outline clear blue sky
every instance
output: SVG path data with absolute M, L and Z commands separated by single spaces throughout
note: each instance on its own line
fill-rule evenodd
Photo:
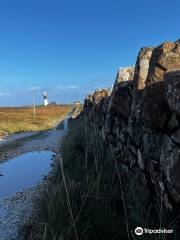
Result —
M 50 101 L 71 102 L 76 99 L 83 99 L 84 95 L 96 88 L 109 86 L 113 83 L 118 67 L 131 65 L 135 63 L 138 52 L 141 47 L 158 45 L 164 41 L 174 41 L 180 38 L 180 1 L 153 0 L 149 1 L 145 0 L 128 0 L 124 1 L 118 0 L 65 0 L 0 0 L 0 106 L 5 105 L 20 105 L 31 104 L 31 87 L 37 87 L 37 103 L 41 102 L 42 91 L 46 89 L 49 94 Z

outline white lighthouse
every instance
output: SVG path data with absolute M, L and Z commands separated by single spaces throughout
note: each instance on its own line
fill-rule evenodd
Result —
M 47 106 L 48 105 L 47 92 L 45 90 L 43 95 L 44 101 L 44 106 Z

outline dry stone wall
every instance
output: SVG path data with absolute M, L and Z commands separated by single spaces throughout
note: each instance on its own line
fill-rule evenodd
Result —
M 93 94 L 88 96 L 85 100 L 84 107 L 84 116 L 87 121 L 98 126 L 105 142 L 113 147 L 118 163 L 125 166 L 135 174 L 140 171 L 145 186 L 151 193 L 163 198 L 163 202 L 167 209 L 172 209 L 180 205 L 180 41 L 175 42 L 166 42 L 157 47 L 152 47 L 142 48 L 139 53 L 135 66 L 119 69 L 113 88 L 108 90 L 104 89 L 98 90 Z

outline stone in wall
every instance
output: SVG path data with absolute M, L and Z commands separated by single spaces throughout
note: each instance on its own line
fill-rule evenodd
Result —
M 145 86 L 149 68 L 149 64 L 151 57 L 153 49 L 152 47 L 145 47 L 141 49 L 138 56 L 135 68 L 134 76 L 133 81 L 133 96 L 132 111 L 135 111 L 136 109 L 136 105 L 139 104 L 139 100 L 141 96 Z
M 133 84 L 132 81 L 134 77 L 134 66 L 130 67 L 121 68 L 119 69 L 117 75 L 112 91 L 109 101 L 107 112 L 111 112 L 115 111 L 118 114 L 123 115 L 121 116 L 127 119 L 131 112 L 132 92 L 132 88 Z M 121 104 L 118 103 L 121 102 Z
M 148 85 L 156 83 L 162 81 L 164 81 L 164 76 L 167 71 L 172 71 L 178 69 L 179 69 L 180 65 L 179 60 L 180 62 L 180 54 L 179 47 L 179 43 L 170 42 L 166 42 L 162 44 L 154 49 L 152 54 L 152 58 L 151 58 L 149 71 L 147 81 L 146 81 Z
M 175 71 L 180 69 L 180 43 L 167 42 L 162 44 L 153 50 L 152 55 L 149 66 L 148 77 L 147 75 L 146 85 L 143 94 L 143 119 L 145 127 L 153 129 L 159 131 L 163 131 L 164 127 L 165 128 L 170 114 L 169 107 L 165 98 L 165 75 L 170 71 Z
M 94 95 L 90 94 L 88 95 L 87 95 L 84 101 L 84 104 L 83 109 L 86 116 L 88 117 L 88 116 L 92 109 L 93 105 L 93 101 L 92 96 Z
M 96 90 L 93 94 L 87 96 L 84 103 L 84 111 L 86 116 L 91 122 L 96 123 L 101 129 L 102 125 L 102 122 L 104 122 L 104 117 L 103 108 L 105 112 L 107 110 L 103 107 L 105 103 L 106 102 L 104 102 L 109 95 L 110 90 L 106 89 L 98 89 L 100 90 Z
M 118 71 L 115 82 L 111 91 L 111 93 L 106 101 L 106 107 L 105 124 L 103 127 L 103 139 L 107 139 L 105 136 L 107 135 L 108 137 L 108 141 L 110 141 L 114 144 L 118 144 L 118 140 L 116 139 L 120 138 L 120 129 L 119 120 L 117 119 L 124 119 L 120 123 L 120 124 L 124 124 L 123 121 L 127 122 L 129 117 L 131 113 L 132 95 L 133 82 L 132 82 L 134 75 L 134 66 L 131 67 L 121 68 Z M 123 136 L 122 133 L 121 136 Z M 117 136 L 117 138 L 114 137 Z
M 132 95 L 133 83 L 132 81 L 128 81 L 126 82 L 122 82 L 117 85 L 115 89 L 114 89 L 109 101 L 108 111 L 112 114 L 116 115 L 125 119 L 128 120 L 129 117 L 131 113 Z M 120 103 L 122 104 L 119 104 Z
M 166 88 L 166 97 L 170 110 L 174 112 L 178 115 L 180 115 L 180 68 L 179 70 L 167 72 L 166 76 L 165 74 Z
M 161 151 L 160 160 L 160 164 L 164 177 L 163 181 L 167 187 L 167 189 L 169 193 L 174 201 L 175 203 L 180 202 L 180 177 L 179 173 L 180 167 L 180 150 L 179 146 L 174 143 L 172 137 L 173 139 L 173 134 L 171 137 L 167 135 L 164 135 L 162 138 Z M 180 139 L 180 134 L 178 137 L 179 141 Z
M 142 47 L 138 55 L 135 67 L 135 71 L 133 81 L 133 97 L 131 109 L 131 115 L 128 124 L 128 131 L 131 138 L 134 143 L 139 146 L 143 143 L 141 141 L 143 132 L 142 125 L 142 118 L 141 114 L 142 108 L 141 109 L 142 101 L 142 96 L 146 81 L 149 69 L 149 63 L 151 58 L 152 52 L 154 48 L 150 47 L 144 47 L 143 49 Z
M 116 75 L 115 85 L 116 85 L 121 82 L 132 80 L 134 76 L 134 68 L 135 70 L 134 66 L 129 66 L 131 67 L 122 67 L 118 69 L 117 76 Z

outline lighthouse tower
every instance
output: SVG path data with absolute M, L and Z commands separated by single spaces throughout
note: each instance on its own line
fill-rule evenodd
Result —
M 45 91 L 43 95 L 44 102 L 44 106 L 47 106 L 48 105 L 47 92 Z

